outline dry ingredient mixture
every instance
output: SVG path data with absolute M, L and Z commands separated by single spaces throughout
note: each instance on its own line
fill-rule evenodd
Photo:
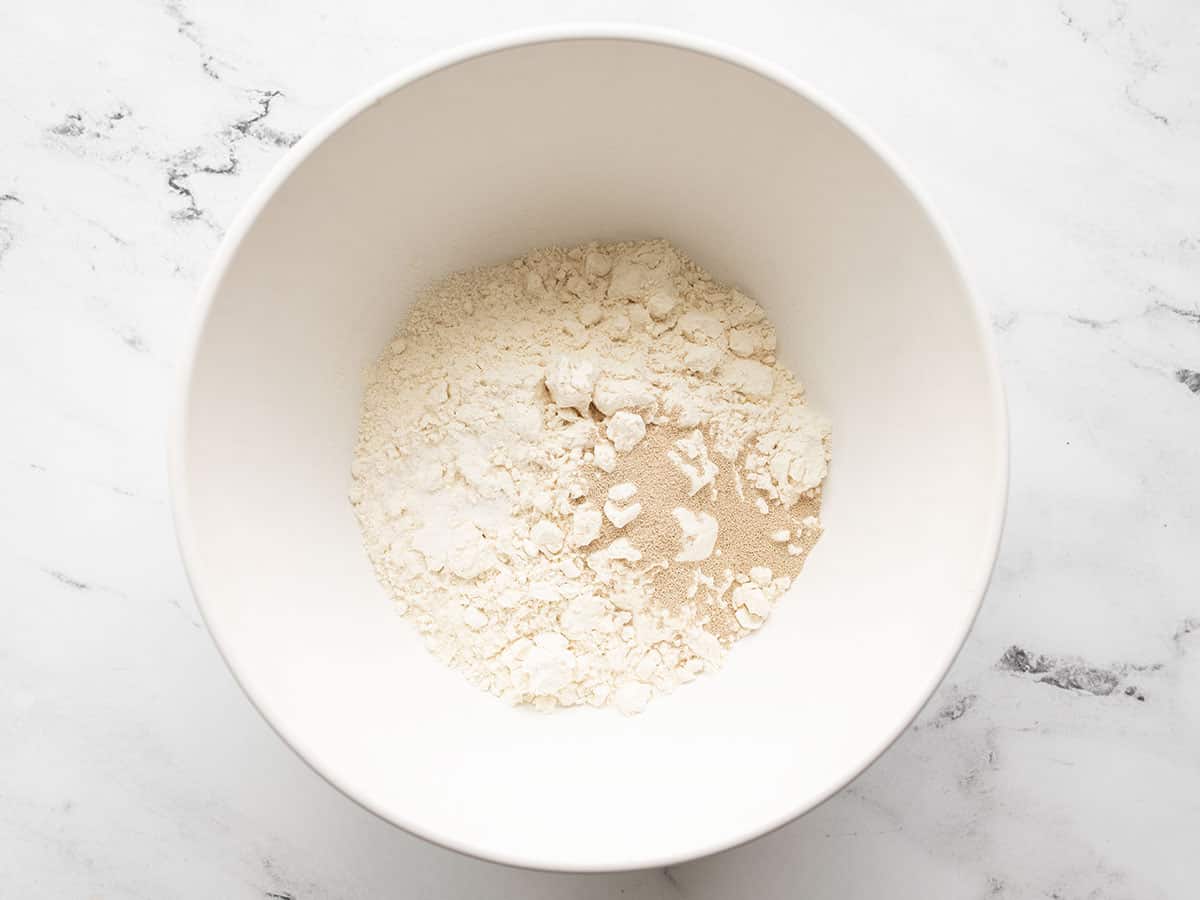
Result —
M 414 620 L 432 653 L 506 701 L 539 707 L 614 704 L 626 714 L 640 712 L 651 698 L 719 667 L 733 642 L 759 628 L 801 569 L 820 532 L 820 497 L 830 455 L 830 423 L 805 405 L 804 387 L 775 359 L 776 332 L 754 300 L 717 282 L 664 240 L 539 250 L 506 265 L 453 275 L 418 299 L 408 320 L 369 374 L 350 493 L 371 562 L 403 614 Z

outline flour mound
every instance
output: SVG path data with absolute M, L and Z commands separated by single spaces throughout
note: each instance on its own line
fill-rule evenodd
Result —
M 423 295 L 369 374 L 350 493 L 368 555 L 400 611 L 413 621 L 433 654 L 504 700 L 547 708 L 588 704 L 639 713 L 649 700 L 720 666 L 732 643 L 762 626 L 820 535 L 819 500 L 830 456 L 830 423 L 806 407 L 803 387 L 777 360 L 775 331 L 756 302 L 715 281 L 664 240 L 536 251 L 510 264 L 453 275 Z

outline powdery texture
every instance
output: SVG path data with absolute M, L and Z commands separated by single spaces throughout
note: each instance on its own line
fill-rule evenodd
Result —
M 759 306 L 739 291 L 720 285 L 664 241 L 539 250 L 508 265 L 454 275 L 419 299 L 402 329 L 369 374 L 350 493 L 370 558 L 401 612 L 414 620 L 432 653 L 504 700 L 544 708 L 590 704 L 636 713 L 653 697 L 719 667 L 732 642 L 758 628 L 795 577 L 819 534 L 819 497 L 830 454 L 828 421 L 806 408 L 803 387 L 775 358 L 775 332 Z

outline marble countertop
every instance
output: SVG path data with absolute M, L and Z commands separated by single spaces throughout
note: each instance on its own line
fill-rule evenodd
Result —
M 1200 894 L 1194 859 L 1200 827 L 1200 6 L 1181 0 L 1067 0 L 1020 4 L 863 0 L 840 4 L 637 2 L 379 3 L 14 0 L 0 7 L 0 403 L 5 421 L 0 473 L 0 895 L 25 898 L 358 898 L 393 897 L 632 898 L 1185 898 Z M 1010 515 L 997 570 L 980 620 L 946 682 L 913 726 L 873 768 L 818 810 L 760 841 L 707 859 L 658 871 L 601 876 L 565 876 L 512 870 L 461 857 L 395 830 L 342 798 L 282 745 L 239 693 L 198 618 L 175 547 L 165 487 L 164 431 L 174 376 L 200 277 L 234 211 L 291 143 L 341 101 L 398 68 L 468 39 L 563 18 L 649 21 L 727 41 L 788 67 L 866 122 L 906 163 L 956 234 L 992 317 L 1010 397 L 1013 459 Z

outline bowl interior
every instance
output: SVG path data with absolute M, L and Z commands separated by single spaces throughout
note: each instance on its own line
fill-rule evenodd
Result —
M 910 720 L 948 666 L 972 621 L 994 557 L 1005 491 L 1005 422 L 990 347 L 950 253 L 918 202 L 874 151 L 823 109 L 766 76 L 703 52 L 662 43 L 607 37 L 513 45 L 439 69 L 382 96 L 300 159 L 227 255 L 197 347 L 175 452 L 176 499 L 183 550 L 209 626 L 240 682 L 269 721 L 321 773 L 368 808 L 426 837 L 492 859 L 549 868 L 596 869 L 651 865 L 698 855 L 756 835 L 813 806 L 870 762 Z M 638 718 L 587 709 L 551 715 L 513 709 L 474 688 L 429 655 L 374 580 L 346 494 L 365 368 L 387 342 L 417 288 L 451 271 L 505 260 L 542 244 L 666 236 L 710 271 L 760 300 L 778 328 L 781 354 L 834 424 L 834 457 L 823 514 L 826 531 L 801 578 L 763 630 L 737 646 L 725 670 L 657 700 Z

